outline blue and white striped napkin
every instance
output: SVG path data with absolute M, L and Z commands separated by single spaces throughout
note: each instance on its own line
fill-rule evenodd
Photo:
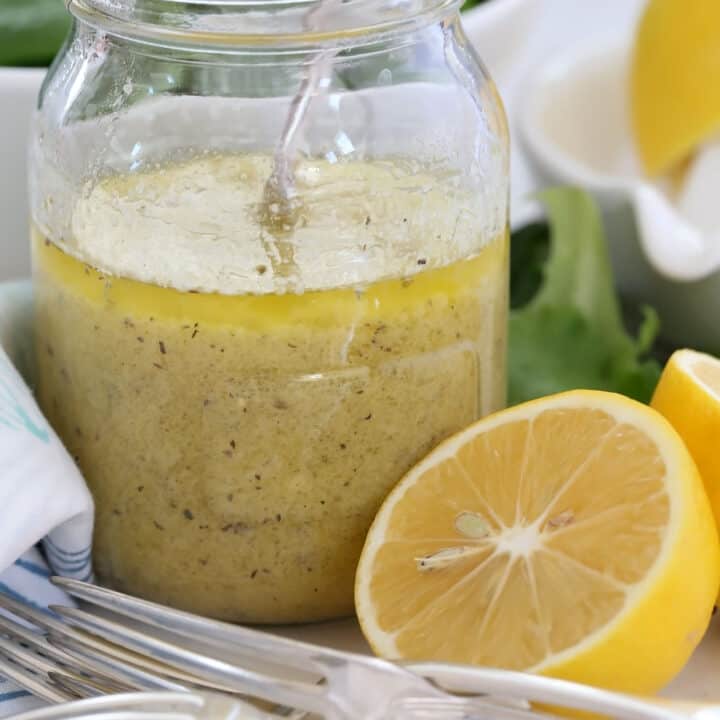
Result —
M 32 378 L 33 358 L 31 332 L 32 301 L 30 282 L 0 283 L 0 590 L 41 608 L 53 604 L 70 603 L 68 596 L 50 583 L 50 574 L 60 574 L 84 580 L 92 579 L 91 544 L 93 520 L 92 498 L 77 467 L 41 413 L 29 388 Z M 35 707 L 43 703 L 0 676 L 0 717 Z

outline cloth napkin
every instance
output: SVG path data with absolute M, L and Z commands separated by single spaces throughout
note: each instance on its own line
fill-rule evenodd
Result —
M 30 389 L 33 377 L 33 359 L 31 326 L 32 310 L 31 286 L 29 282 L 0 283 L 0 590 L 37 607 L 44 608 L 52 604 L 73 604 L 68 596 L 50 583 L 51 574 L 59 574 L 83 580 L 92 580 L 91 543 L 93 523 L 93 502 L 84 480 L 72 459 L 40 411 Z M 36 707 L 44 703 L 0 676 L 0 717 Z

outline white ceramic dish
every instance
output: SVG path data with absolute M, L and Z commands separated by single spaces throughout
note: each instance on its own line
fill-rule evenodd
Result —
M 26 161 L 29 126 L 39 90 L 45 74 L 45 69 L 0 67 L 0 227 L 2 231 L 0 238 L 0 279 L 28 276 L 30 269 L 29 261 L 27 184 Z
M 507 112 L 511 143 L 511 210 L 513 227 L 520 227 L 539 214 L 536 204 L 526 201 L 527 194 L 534 189 L 535 183 L 529 172 L 523 153 L 519 151 L 515 115 L 516 99 L 515 86 L 531 51 L 529 39 L 534 37 L 540 16 L 540 0 L 495 0 L 478 6 L 463 14 L 463 26 L 469 40 L 489 71 L 502 97 Z
M 527 39 L 530 34 L 540 8 L 539 0 L 494 0 L 487 3 L 479 5 L 463 14 L 463 26 L 468 37 L 486 65 L 496 83 L 501 88 L 505 86 Z
M 519 227 L 541 214 L 541 209 L 532 200 L 532 194 L 544 184 L 520 139 L 521 114 L 524 110 L 527 75 L 580 39 L 589 43 L 612 27 L 619 33 L 634 26 L 646 0 L 604 0 L 600 2 L 580 2 L 574 0 L 502 0 L 477 7 L 464 15 L 465 30 L 473 44 L 490 69 L 502 96 L 508 113 L 512 145 L 511 160 L 512 185 L 511 190 L 511 213 L 513 227 Z
M 602 207 L 614 265 L 621 288 L 633 299 L 650 303 L 660 313 L 663 336 L 674 344 L 720 352 L 720 323 L 716 322 L 712 309 L 720 302 L 720 245 L 691 226 L 658 189 L 643 178 L 636 158 L 630 129 L 627 84 L 630 39 L 613 36 L 574 46 L 543 65 L 526 78 L 524 98 L 518 113 L 520 135 L 540 177 L 540 184 L 571 184 L 583 187 L 593 194 Z

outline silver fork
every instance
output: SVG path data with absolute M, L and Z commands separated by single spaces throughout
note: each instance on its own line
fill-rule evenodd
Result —
M 570 683 L 522 674 L 432 663 L 401 666 L 378 659 L 320 647 L 271 635 L 260 631 L 210 620 L 77 581 L 57 578 L 54 582 L 90 606 L 85 609 L 54 607 L 61 619 L 51 617 L 4 598 L 0 604 L 46 631 L 50 647 L 59 648 L 76 663 L 112 683 L 137 683 L 138 670 L 164 682 L 177 682 L 242 694 L 324 716 L 331 720 L 348 720 L 354 718 L 408 720 L 414 718 L 532 720 L 548 716 L 528 707 L 528 700 L 636 720 L 677 720 L 689 717 L 677 710 Z
M 7 596 L 0 596 L 0 605 L 12 614 L 40 628 L 42 633 L 25 629 L 11 618 L 0 618 L 0 631 L 6 642 L 0 641 L 0 653 L 15 664 L 0 669 L 22 685 L 56 703 L 75 694 L 85 696 L 133 688 L 210 689 L 262 699 L 276 704 L 271 717 L 288 716 L 278 703 L 307 712 L 312 712 L 332 720 L 348 720 L 352 718 L 412 720 L 423 718 L 487 718 L 493 720 L 537 720 L 541 715 L 523 707 L 482 698 L 462 698 L 443 691 L 409 671 L 391 663 L 279 638 L 262 632 L 211 621 L 103 589 L 97 597 L 94 586 L 57 580 L 57 584 L 90 602 L 95 597 L 111 616 L 65 607 L 53 607 L 55 615 L 43 612 Z M 29 682 L 18 673 L 18 661 L 25 670 L 35 671 Z

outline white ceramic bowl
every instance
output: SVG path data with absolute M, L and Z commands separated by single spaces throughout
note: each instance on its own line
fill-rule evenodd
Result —
M 488 69 L 502 97 L 507 112 L 511 142 L 511 210 L 513 227 L 520 227 L 538 214 L 537 206 L 525 198 L 536 186 L 523 153 L 518 151 L 516 114 L 517 96 L 516 90 L 517 82 L 532 54 L 531 39 L 540 40 L 537 35 L 540 16 L 540 0 L 491 0 L 463 14 L 463 25 L 468 38 Z
M 520 135 L 541 179 L 541 184 L 568 184 L 580 186 L 592 193 L 602 208 L 614 267 L 620 288 L 633 300 L 651 304 L 660 313 L 663 337 L 677 345 L 686 345 L 715 352 L 720 351 L 720 326 L 713 311 L 720 303 L 719 246 L 691 227 L 659 190 L 642 176 L 635 153 L 630 128 L 627 85 L 630 38 L 613 36 L 574 46 L 540 66 L 527 77 L 518 119 Z
M 30 122 L 41 83 L 45 74 L 45 69 L 11 68 L 0 67 L 0 229 L 0 280 L 26 276 L 30 273 L 28 228 L 29 214 L 27 199 L 27 141 Z
M 515 62 L 523 46 L 530 34 L 539 9 L 539 0 L 491 0 L 468 11 L 462 15 L 465 32 L 500 88 L 504 86 L 505 82 L 515 66 Z

